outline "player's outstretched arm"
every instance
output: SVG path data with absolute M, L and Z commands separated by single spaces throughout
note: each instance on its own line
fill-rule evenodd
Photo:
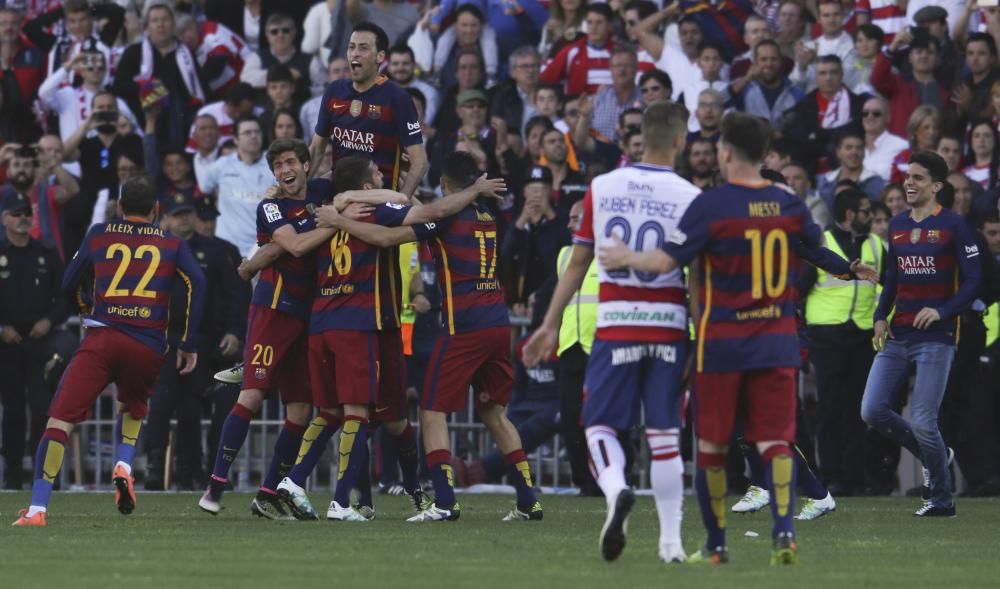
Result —
M 379 247 L 389 247 L 405 243 L 416 241 L 418 238 L 413 228 L 408 226 L 388 227 L 377 224 L 358 221 L 341 214 L 335 206 L 324 206 L 317 210 L 316 216 L 318 226 L 330 231 L 343 230 L 369 244 Z
M 410 204 L 410 198 L 401 192 L 385 189 L 373 189 L 371 190 L 350 190 L 337 194 L 334 198 L 333 203 L 337 208 L 341 212 L 351 204 L 357 203 L 375 206 L 376 205 L 387 203 L 406 205 Z
M 327 147 L 330 141 L 329 138 L 316 133 L 314 134 L 309 146 L 310 162 L 313 162 L 309 170 L 309 179 L 315 177 L 322 166 L 317 165 L 326 154 Z
M 661 274 L 670 272 L 678 267 L 677 261 L 667 253 L 659 249 L 640 252 L 633 251 L 626 245 L 615 237 L 611 237 L 614 243 L 600 247 L 597 258 L 605 270 L 610 270 L 630 268 L 641 272 Z
M 456 214 L 469 205 L 480 196 L 491 198 L 502 199 L 507 192 L 507 188 L 503 178 L 487 178 L 485 173 L 470 186 L 463 190 L 449 195 L 426 205 L 410 208 L 403 222 L 404 225 L 412 225 L 430 223 Z
M 296 257 L 301 257 L 312 251 L 330 239 L 335 234 L 333 230 L 326 228 L 319 228 L 303 233 L 297 233 L 289 224 L 281 227 L 272 234 L 272 243 L 276 244 L 284 251 Z
M 551 300 L 543 323 L 530 338 L 523 349 L 523 362 L 529 369 L 552 355 L 558 343 L 558 334 L 564 310 L 573 296 L 580 288 L 594 256 L 592 247 L 574 244 L 567 267 L 559 279 Z

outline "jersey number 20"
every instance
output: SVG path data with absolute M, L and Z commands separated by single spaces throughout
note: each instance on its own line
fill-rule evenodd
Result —
M 751 295 L 753 299 L 762 299 L 765 293 L 770 298 L 779 298 L 784 292 L 787 284 L 789 253 L 788 237 L 785 231 L 781 229 L 771 229 L 762 237 L 761 229 L 747 229 L 743 235 L 750 242 L 751 254 Z M 778 266 L 775 268 L 776 257 Z
M 633 231 L 628 219 L 621 217 L 613 217 L 608 222 L 605 228 L 605 237 L 617 236 L 622 242 L 635 251 L 646 251 L 650 249 L 661 249 L 665 239 L 664 230 L 661 224 L 655 221 L 646 221 L 640 225 L 634 234 L 635 240 L 633 244 Z M 629 269 L 606 271 L 609 277 L 619 279 L 627 279 L 633 270 Z M 657 274 L 634 270 L 636 277 L 643 282 L 650 282 L 656 279 Z M 647 238 L 651 234 L 653 238 L 652 242 L 647 245 Z
M 107 298 L 132 296 L 143 298 L 156 298 L 156 293 L 146 289 L 156 272 L 160 263 L 161 255 L 159 248 L 151 245 L 143 245 L 137 248 L 134 253 L 127 245 L 120 243 L 114 243 L 106 250 L 106 259 L 111 260 L 121 253 L 121 259 L 105 294 Z M 148 255 L 150 259 L 149 264 L 136 286 L 131 292 L 127 289 L 119 288 L 120 283 L 127 271 L 129 266 L 134 258 L 140 260 Z

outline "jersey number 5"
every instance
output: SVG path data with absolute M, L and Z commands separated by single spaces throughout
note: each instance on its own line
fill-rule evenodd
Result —
M 779 298 L 784 292 L 787 284 L 789 251 L 788 238 L 784 230 L 778 229 L 769 230 L 763 237 L 760 229 L 747 229 L 744 234 L 745 238 L 750 241 L 751 253 L 751 295 L 753 299 L 762 299 L 765 293 L 770 298 Z M 775 266 L 776 257 L 778 265 L 777 270 Z
M 350 272 L 352 263 L 352 258 L 351 251 L 347 243 L 350 236 L 347 232 L 341 230 L 334 235 L 330 242 L 331 265 L 328 271 L 328 276 L 333 276 L 335 269 L 338 275 L 344 275 Z
M 479 241 L 480 253 L 480 279 L 493 279 L 496 267 L 496 231 L 475 231 L 475 235 Z
M 143 245 L 136 249 L 134 255 L 131 248 L 121 243 L 114 243 L 107 249 L 106 259 L 111 260 L 121 253 L 121 259 L 105 294 L 107 298 L 132 296 L 143 298 L 156 298 L 156 293 L 146 289 L 156 272 L 160 263 L 161 255 L 159 248 L 151 245 Z M 134 258 L 140 260 L 149 254 L 150 262 L 135 288 L 130 294 L 128 289 L 119 288 L 120 283 L 127 271 L 129 266 Z

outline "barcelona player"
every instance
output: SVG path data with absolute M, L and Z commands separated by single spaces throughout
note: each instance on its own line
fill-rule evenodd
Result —
M 200 322 L 205 296 L 205 279 L 197 261 L 185 242 L 168 234 L 153 224 L 158 214 L 157 187 L 148 178 L 140 177 L 128 181 L 121 186 L 117 207 L 122 220 L 98 224 L 91 229 L 64 274 L 63 287 L 67 292 L 76 292 L 78 301 L 91 305 L 83 318 L 87 334 L 67 367 L 51 405 L 47 427 L 39 443 L 35 463 L 35 475 L 30 506 L 21 512 L 14 526 L 45 526 L 47 510 L 55 479 L 61 469 L 67 437 L 75 425 L 87 419 L 98 396 L 112 382 L 117 385 L 118 415 L 115 430 L 117 460 L 112 477 L 118 511 L 128 516 L 137 506 L 131 466 L 143 417 L 148 413 L 147 403 L 167 351 L 165 336 L 173 282 L 182 281 L 188 292 L 184 334 L 176 357 L 180 374 L 188 374 L 196 368 L 198 335 L 194 330 Z
M 625 546 L 625 523 L 635 498 L 625 479 L 625 456 L 618 435 L 639 424 L 641 403 L 652 459 L 650 474 L 660 525 L 659 557 L 666 562 L 686 561 L 680 535 L 683 494 L 683 463 L 679 450 L 684 375 L 688 336 L 687 294 L 683 273 L 678 269 L 662 274 L 612 270 L 599 266 L 600 282 L 597 330 L 585 378 L 586 391 L 583 414 L 592 468 L 609 506 L 599 542 L 604 559 L 616 560 Z M 633 244 L 638 250 L 659 248 L 701 190 L 675 173 L 670 166 L 685 146 L 687 113 L 685 107 L 664 101 L 651 104 L 643 113 L 642 128 L 645 151 L 641 162 L 595 178 L 585 198 L 583 215 L 570 262 L 558 284 L 544 322 L 525 347 L 525 363 L 531 365 L 551 355 L 557 342 L 559 325 L 566 305 L 580 286 L 594 256 L 594 248 L 616 236 Z
M 387 424 L 387 428 L 398 440 L 408 425 L 405 415 L 404 381 L 389 377 L 383 395 L 381 389 L 384 374 L 398 370 L 401 363 L 401 342 L 383 344 L 392 338 L 399 340 L 399 325 L 396 318 L 386 313 L 387 300 L 395 299 L 396 294 L 384 288 L 382 265 L 396 262 L 396 258 L 385 255 L 385 248 L 398 243 L 369 243 L 339 228 L 325 247 L 320 247 L 317 256 L 317 281 L 310 324 L 309 362 L 314 404 L 324 413 L 343 409 L 343 426 L 339 446 L 340 457 L 336 492 L 327 512 L 327 519 L 346 521 L 366 521 L 374 516 L 367 477 L 369 460 L 367 442 L 369 419 L 373 417 Z M 370 215 L 356 225 L 389 228 L 410 236 L 411 241 L 429 231 L 428 226 L 461 210 L 483 193 L 493 195 L 507 190 L 503 181 L 481 178 L 467 189 L 425 206 L 408 207 L 390 203 L 376 206 Z M 370 158 L 349 155 L 335 163 L 333 182 L 339 188 L 379 189 L 383 182 L 382 171 Z M 310 472 L 297 464 L 277 488 L 296 518 L 313 519 L 317 516 L 301 485 Z M 415 451 L 410 495 L 418 509 L 424 503 L 415 478 Z M 349 504 L 350 492 L 356 488 L 362 492 L 357 509 Z M 325 443 L 333 432 L 328 430 L 310 444 Z M 318 214 L 326 211 L 340 217 L 335 207 L 323 207 Z M 383 355 L 382 344 L 389 346 L 388 354 Z
M 385 178 L 387 188 L 412 196 L 428 168 L 428 162 L 423 143 L 421 127 L 413 100 L 407 92 L 378 71 L 385 61 L 388 48 L 388 36 L 381 28 L 371 22 L 359 22 L 354 26 L 346 52 L 351 72 L 350 79 L 337 80 L 328 85 L 324 93 L 313 139 L 310 145 L 311 160 L 318 163 L 325 156 L 328 145 L 333 141 L 333 161 L 352 155 L 362 155 L 373 159 Z M 405 159 L 409 165 L 405 180 L 401 185 L 401 170 Z
M 421 420 L 424 444 L 435 490 L 435 501 L 407 521 L 416 522 L 457 520 L 461 513 L 456 498 L 446 414 L 465 409 L 470 385 L 475 388 L 477 413 L 501 447 L 517 496 L 516 505 L 503 520 L 542 520 L 543 512 L 533 489 L 529 466 L 517 431 L 506 416 L 505 409 L 513 384 L 509 320 L 500 283 L 496 276 L 497 251 L 496 216 L 483 200 L 473 201 L 476 196 L 500 197 L 506 189 L 501 182 L 482 177 L 475 159 L 466 152 L 454 152 L 445 159 L 441 183 L 445 198 L 424 207 L 415 207 L 408 212 L 406 222 L 415 221 L 414 211 L 463 198 L 464 204 L 438 221 L 407 227 L 389 228 L 353 221 L 325 208 L 319 212 L 320 223 L 332 225 L 361 240 L 383 247 L 421 239 L 429 240 L 435 255 L 440 287 L 444 295 L 442 333 L 438 336 L 427 369 L 421 402 Z
M 798 563 L 798 555 L 792 523 L 795 485 L 791 443 L 795 440 L 795 411 L 796 371 L 800 361 L 796 324 L 796 268 L 800 256 L 839 277 L 878 280 L 874 269 L 857 261 L 850 263 L 822 247 L 822 230 L 814 223 L 804 202 L 788 190 L 761 179 L 760 170 L 769 132 L 766 124 L 748 115 L 731 112 L 722 123 L 719 160 L 727 185 L 705 192 L 691 204 L 676 230 L 667 236 L 662 249 L 635 252 L 621 242 L 600 248 L 598 257 L 604 267 L 663 274 L 699 259 L 701 309 L 695 358 L 696 430 L 698 434 L 698 468 L 695 485 L 708 538 L 705 548 L 690 556 L 689 561 L 722 564 L 729 559 L 725 541 L 726 492 L 726 454 L 738 413 L 744 418 L 744 438 L 756 445 L 766 466 L 773 520 L 771 565 Z

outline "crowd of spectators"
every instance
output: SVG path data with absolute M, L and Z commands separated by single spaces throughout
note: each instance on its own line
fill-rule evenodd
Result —
M 723 184 L 715 157 L 721 118 L 729 110 L 746 111 L 769 121 L 774 131 L 766 162 L 807 203 L 817 223 L 860 243 L 870 234 L 886 240 L 889 217 L 907 210 L 903 182 L 910 153 L 934 149 L 949 163 L 954 207 L 979 229 L 992 256 L 1000 256 L 1000 135 L 1000 9 L 961 0 L 611 0 L 426 0 L 7 0 L 0 9 L 0 170 L 4 230 L 0 260 L 0 353 L 6 487 L 20 488 L 26 438 L 38 439 L 39 416 L 53 389 L 41 380 L 68 357 L 60 325 L 72 311 L 56 293 L 40 292 L 29 305 L 19 302 L 43 265 L 47 279 L 57 276 L 92 224 L 110 218 L 119 183 L 144 171 L 161 185 L 163 224 L 200 247 L 217 311 L 205 313 L 204 371 L 186 380 L 164 372 L 154 403 L 146 449 L 154 470 L 162 470 L 167 437 L 164 422 L 176 415 L 183 437 L 177 453 L 177 484 L 192 488 L 203 478 L 201 430 L 193 424 L 211 409 L 224 416 L 233 395 L 209 387 L 209 373 L 240 358 L 249 288 L 236 277 L 236 267 L 255 242 L 254 209 L 272 178 L 260 152 L 275 138 L 312 138 L 325 84 L 351 75 L 344 52 L 353 22 L 370 21 L 385 29 L 391 42 L 382 73 L 409 92 L 418 107 L 429 166 L 417 197 L 435 199 L 442 158 L 455 149 L 472 153 L 485 173 L 505 178 L 510 191 L 501 221 L 501 276 L 512 315 L 531 325 L 551 290 L 560 250 L 570 243 L 572 210 L 594 176 L 642 159 L 640 120 L 644 106 L 659 99 L 681 102 L 690 110 L 688 145 L 675 167 L 704 190 Z M 998 309 L 986 293 L 980 306 L 963 318 L 963 337 L 942 416 L 942 430 L 973 493 L 1000 493 Z M 805 419 L 800 441 L 835 494 L 884 493 L 893 488 L 898 452 L 864 431 L 857 405 L 861 391 L 831 390 L 820 381 L 818 409 L 803 392 Z M 549 411 L 559 393 L 549 368 L 520 374 L 521 398 Z M 413 357 L 420 355 L 436 306 L 420 304 Z M 868 444 L 847 444 L 849 456 L 834 456 L 840 431 L 860 432 Z M 15 264 L 26 245 L 46 253 Z M 869 357 L 848 368 L 866 374 Z M 818 453 L 810 425 L 819 423 Z M 574 473 L 574 481 L 584 487 L 586 474 Z M 555 427 L 531 426 L 551 436 Z

